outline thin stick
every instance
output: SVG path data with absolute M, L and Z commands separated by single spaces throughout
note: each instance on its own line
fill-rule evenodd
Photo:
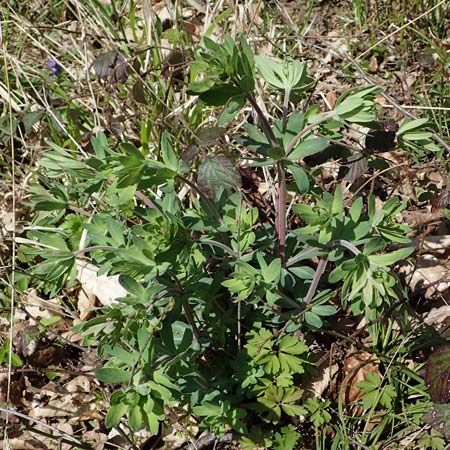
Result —
M 49 429 L 59 435 L 64 437 L 68 440 L 86 448 L 86 445 L 79 440 L 67 433 L 54 427 L 47 424 L 37 419 L 28 416 L 19 412 L 6 408 L 0 407 L 0 412 L 4 412 L 8 418 L 8 415 L 13 415 L 40 425 L 45 428 Z
M 10 139 L 11 161 L 12 183 L 12 245 L 11 256 L 12 260 L 11 265 L 11 283 L 12 287 L 10 297 L 10 322 L 9 335 L 7 387 L 6 392 L 6 403 L 9 404 L 11 391 L 12 369 L 13 341 L 13 329 L 15 305 L 15 278 L 16 264 L 15 260 L 16 256 L 16 221 L 15 217 L 16 209 L 16 191 L 15 174 L 16 170 L 15 161 L 15 151 L 14 140 L 13 119 L 11 103 L 8 102 L 9 127 Z M 2 35 L 0 35 L 4 59 L 4 74 L 6 82 L 6 86 L 8 93 L 11 91 L 9 81 L 8 62 L 6 58 L 7 49 Z M 9 415 L 6 411 L 5 430 L 5 435 L 9 422 Z

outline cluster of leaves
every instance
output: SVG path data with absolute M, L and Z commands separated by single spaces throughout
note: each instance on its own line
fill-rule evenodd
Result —
M 351 90 L 340 97 L 334 110 L 323 113 L 316 104 L 301 112 L 288 112 L 313 85 L 305 64 L 295 61 L 277 62 L 255 56 L 243 36 L 238 43 L 227 37 L 222 46 L 205 37 L 191 65 L 190 91 L 209 106 L 224 106 L 218 125 L 226 125 L 249 101 L 259 118 L 259 125 L 246 123 L 243 135 L 235 137 L 237 143 L 247 148 L 252 167 L 272 166 L 277 174 L 276 225 L 261 221 L 258 209 L 247 202 L 239 188 L 241 178 L 230 155 L 211 151 L 206 155 L 196 144 L 184 148 L 166 131 L 160 133 L 160 141 L 139 147 L 125 141 L 114 147 L 103 132 L 91 139 L 92 153 L 82 159 L 67 141 L 63 146 L 52 143 L 40 162 L 43 175 L 30 191 L 37 229 L 28 232 L 29 244 L 21 246 L 21 260 L 33 267 L 21 281 L 23 289 L 30 283 L 51 295 L 76 283 L 77 259 L 88 253 L 102 273 L 117 274 L 128 295 L 98 310 L 95 317 L 78 326 L 88 343 L 96 344 L 105 364 L 96 373 L 99 380 L 116 385 L 105 425 L 116 426 L 125 415 L 132 431 L 146 427 L 155 435 L 169 408 L 200 417 L 202 426 L 220 434 L 232 429 L 243 435 L 243 446 L 282 449 L 293 448 L 300 439 L 299 422 L 308 420 L 317 428 L 330 422 L 329 402 L 304 397 L 305 372 L 312 371 L 313 354 L 301 336 L 327 326 L 327 318 L 350 306 L 352 314 L 372 321 L 402 298 L 398 282 L 388 267 L 412 253 L 409 247 L 385 253 L 390 243 L 407 244 L 408 227 L 397 223 L 396 216 L 405 206 L 392 199 L 377 210 L 373 197 L 356 199 L 348 209 L 339 188 L 330 194 L 317 184 L 303 160 L 328 148 L 329 139 L 342 139 L 341 128 L 353 124 L 376 123 L 375 87 Z M 257 74 L 283 99 L 282 117 L 270 123 L 254 97 Z M 289 230 L 286 209 L 286 177 L 292 177 L 294 189 L 310 202 L 292 206 L 303 226 Z M 364 405 L 367 409 L 377 391 L 381 397 L 378 406 L 390 409 L 395 394 L 374 379 L 366 380 Z M 422 123 L 403 127 L 403 140 L 428 139 L 424 134 L 415 136 Z M 95 204 L 95 214 L 91 219 L 80 213 L 87 204 Z M 222 134 L 215 129 L 197 130 L 197 134 Z M 334 266 L 327 280 L 321 279 L 328 265 Z M 312 258 L 319 258 L 317 269 Z M 187 190 L 197 194 L 189 198 Z

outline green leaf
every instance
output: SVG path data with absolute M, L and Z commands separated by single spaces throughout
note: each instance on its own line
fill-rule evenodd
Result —
M 344 205 L 342 195 L 342 190 L 341 185 L 337 185 L 335 190 L 334 192 L 332 206 L 331 211 L 333 215 L 335 215 L 342 214 L 344 210 Z
M 230 98 L 227 102 L 224 110 L 220 116 L 218 120 L 218 126 L 224 126 L 230 121 L 235 118 L 235 117 L 245 104 L 246 100 L 246 96 L 242 94 L 241 95 L 237 95 Z
M 416 248 L 410 247 L 402 248 L 386 254 L 376 255 L 372 255 L 368 256 L 369 261 L 373 264 L 384 266 L 389 266 L 397 262 L 406 258 L 414 252 Z
M 116 368 L 100 368 L 95 370 L 96 378 L 100 381 L 113 384 L 120 383 L 129 382 L 130 380 L 131 373 L 122 369 Z
M 318 315 L 311 311 L 307 311 L 304 315 L 306 323 L 317 328 L 321 328 L 323 326 L 323 322 L 319 315 Z
M 204 146 L 215 144 L 219 139 L 225 135 L 226 129 L 222 127 L 205 127 L 197 132 L 197 136 L 198 144 Z
M 292 174 L 295 183 L 297 187 L 300 194 L 309 192 L 310 186 L 310 181 L 309 176 L 305 170 L 298 166 L 293 164 L 289 164 L 288 169 Z
M 152 412 L 145 414 L 144 418 L 147 428 L 153 436 L 157 435 L 159 431 L 160 426 L 160 422 L 165 418 L 160 416 L 162 415 L 157 415 Z
M 297 111 L 290 115 L 287 121 L 286 126 L 286 130 L 290 132 L 294 135 L 298 134 L 303 128 L 304 124 L 304 113 L 300 111 Z
M 162 135 L 161 144 L 161 150 L 163 161 L 167 168 L 175 172 L 178 172 L 179 164 L 178 159 L 173 149 L 171 141 L 170 136 L 167 131 L 164 131 Z
M 45 113 L 45 110 L 39 110 L 37 111 L 29 112 L 24 114 L 22 118 L 21 123 L 23 127 L 24 134 L 28 134 L 32 129 L 35 124 L 41 120 Z
M 313 207 L 308 205 L 302 204 L 292 205 L 292 209 L 309 225 L 317 225 L 324 224 L 329 220 L 329 216 L 328 212 L 323 209 L 319 207 Z
M 255 59 L 256 69 L 259 75 L 272 87 L 276 89 L 283 90 L 286 85 L 286 81 L 281 74 L 282 72 L 282 65 L 279 63 L 273 60 L 258 55 L 253 59 Z
M 286 90 L 291 91 L 298 90 L 308 86 L 309 80 L 305 81 L 307 77 L 306 70 L 306 64 L 302 62 L 293 60 L 287 60 L 280 63 L 264 57 L 259 56 L 255 56 L 256 69 L 261 77 L 273 88 L 282 91 Z
M 202 405 L 193 407 L 192 410 L 196 415 L 201 416 L 216 416 L 220 414 L 221 414 L 221 409 L 219 405 L 210 403 L 211 402 L 206 402 Z
M 109 409 L 106 415 L 105 420 L 105 425 L 107 428 L 111 428 L 117 426 L 119 423 L 121 419 L 125 414 L 129 406 L 124 403 L 117 403 L 119 404 L 112 405 Z
M 291 404 L 287 404 L 283 403 L 281 407 L 284 412 L 288 415 L 292 417 L 298 416 L 297 417 L 303 416 L 307 414 L 307 409 L 300 405 Z
M 125 289 L 130 293 L 136 296 L 137 297 L 144 296 L 146 292 L 142 285 L 139 283 L 133 278 L 125 274 L 121 274 L 119 277 L 119 282 L 124 289 Z
M 334 315 L 338 312 L 337 311 L 335 307 L 331 305 L 316 305 L 311 308 L 311 311 L 316 314 L 320 316 L 330 316 Z
M 142 152 L 133 145 L 131 143 L 125 142 L 120 145 L 121 149 L 125 151 L 126 154 L 131 157 L 140 161 L 145 161 L 145 158 Z
M 246 75 L 253 80 L 253 91 L 254 87 L 254 82 L 255 66 L 254 55 L 245 37 L 244 32 L 240 36 L 240 42 L 242 51 L 241 56 L 242 63 L 245 75 Z
M 208 105 L 213 106 L 221 106 L 226 104 L 231 98 L 242 95 L 241 89 L 231 84 L 219 84 L 208 90 L 200 94 L 199 97 L 202 101 Z
M 301 436 L 296 430 L 294 426 L 291 424 L 282 428 L 280 433 L 276 433 L 274 437 L 273 450 L 291 450 L 295 448 L 297 443 Z M 253 447 L 256 448 L 256 446 Z
M 369 124 L 375 122 L 376 122 L 376 116 L 373 112 L 365 111 L 361 109 L 360 111 L 354 112 L 349 116 L 345 118 L 348 121 L 359 124 Z
M 131 429 L 135 432 L 139 431 L 142 428 L 143 416 L 141 407 L 138 405 L 134 405 L 130 410 L 128 414 L 128 423 Z
M 351 96 L 346 98 L 343 102 L 337 105 L 336 109 L 336 113 L 340 116 L 344 118 L 351 117 L 352 113 L 359 109 L 364 104 L 364 100 L 360 97 L 356 96 Z
M 294 355 L 302 354 L 308 351 L 307 345 L 300 341 L 297 337 L 293 336 L 284 336 L 280 341 L 279 346 L 280 350 L 286 353 Z
M 406 133 L 415 130 L 422 128 L 428 123 L 428 119 L 424 118 L 420 119 L 410 120 L 407 120 L 403 121 L 397 133 L 397 136 L 401 136 Z
M 402 139 L 406 141 L 425 141 L 431 138 L 432 137 L 432 133 L 427 131 L 421 131 L 423 132 L 419 132 L 411 133 L 409 132 L 402 135 L 401 138 Z
M 311 138 L 303 141 L 292 150 L 287 156 L 288 159 L 292 161 L 296 160 L 300 160 L 308 156 L 318 153 L 322 151 L 328 147 L 329 143 L 328 139 L 324 138 Z
M 353 203 L 349 211 L 349 216 L 351 217 L 352 221 L 356 223 L 358 222 L 361 215 L 363 205 L 363 201 L 362 197 L 358 197 Z
M 261 268 L 261 272 L 264 282 L 269 283 L 278 282 L 281 274 L 281 259 L 274 259 L 268 266 L 261 252 L 258 252 L 256 256 L 258 261 Z
M 299 267 L 289 267 L 289 272 L 295 273 L 294 274 L 294 275 L 301 279 L 306 280 L 312 280 L 314 276 L 315 272 L 314 269 L 308 266 L 301 266 Z

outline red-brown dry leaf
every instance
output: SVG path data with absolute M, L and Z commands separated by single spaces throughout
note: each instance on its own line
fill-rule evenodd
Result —
M 336 95 L 333 91 L 329 91 L 326 96 L 328 104 L 331 109 L 334 109 L 337 99 Z
M 362 390 L 356 386 L 356 384 L 366 379 L 366 373 L 370 372 L 381 376 L 379 369 L 379 363 L 370 353 L 364 352 L 351 354 L 344 361 L 344 378 L 342 387 L 343 397 L 342 401 L 346 406 L 362 399 L 364 394 Z M 353 409 L 353 414 L 356 416 L 363 414 L 363 407 Z

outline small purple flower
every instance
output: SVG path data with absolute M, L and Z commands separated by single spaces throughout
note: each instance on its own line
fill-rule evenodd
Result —
M 51 70 L 51 74 L 53 75 L 57 75 L 63 71 L 63 69 L 61 65 L 55 60 L 49 60 L 47 64 L 48 66 Z

